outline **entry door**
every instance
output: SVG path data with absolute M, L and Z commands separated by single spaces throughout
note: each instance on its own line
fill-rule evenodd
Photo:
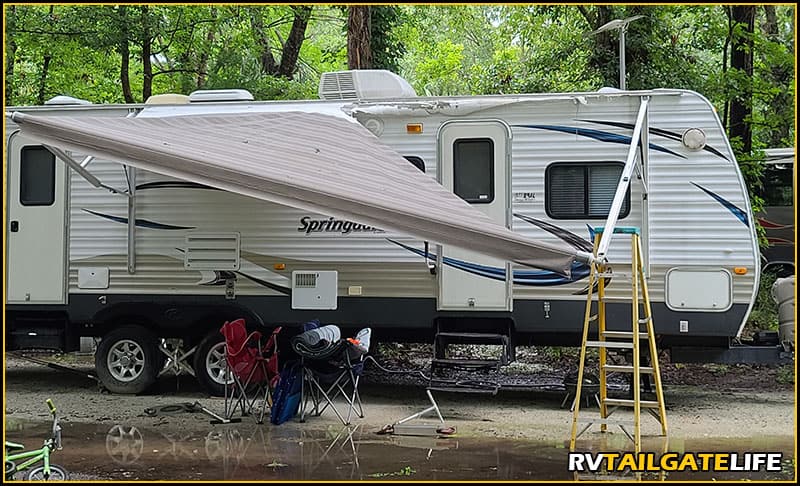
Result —
M 476 209 L 486 214 L 499 225 L 510 227 L 508 191 L 509 164 L 507 159 L 509 147 L 509 132 L 506 125 L 493 121 L 457 122 L 445 124 L 439 133 L 439 180 L 441 184 L 469 203 Z M 438 310 L 503 310 L 510 311 L 512 306 L 510 264 L 506 261 L 466 249 L 442 244 L 438 249 L 439 287 Z
M 6 223 L 7 259 L 6 273 L 7 304 L 62 304 L 66 302 L 66 194 L 68 189 L 66 165 L 42 146 L 17 134 L 12 134 L 7 149 L 8 168 L 6 194 L 8 211 Z

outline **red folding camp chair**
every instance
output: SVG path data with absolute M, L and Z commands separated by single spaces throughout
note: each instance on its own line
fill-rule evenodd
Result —
M 281 327 L 276 327 L 265 344 L 261 344 L 262 334 L 258 331 L 254 331 L 248 334 L 244 319 L 239 319 L 225 323 L 220 330 L 225 339 L 225 362 L 234 380 L 233 384 L 226 388 L 225 399 L 225 421 L 230 421 L 237 408 L 241 408 L 243 416 L 251 413 L 257 399 L 262 398 L 262 403 L 259 415 L 258 423 L 262 423 L 267 406 L 271 403 L 271 391 L 278 380 L 278 362 L 277 335 L 280 331 Z

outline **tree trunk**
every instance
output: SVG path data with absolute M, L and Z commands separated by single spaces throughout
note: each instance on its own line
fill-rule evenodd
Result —
M 614 33 L 618 34 L 618 30 L 606 30 L 594 35 L 594 48 L 590 55 L 590 64 L 601 74 L 603 86 L 617 86 L 619 81 L 619 60 L 617 52 L 619 44 L 618 39 Z M 592 32 L 612 20 L 614 14 L 613 7 L 598 5 L 594 10 L 590 10 L 584 6 L 578 7 Z
M 8 41 L 6 47 L 5 84 L 5 102 L 7 106 L 13 105 L 12 101 L 14 96 L 14 86 L 13 79 L 16 53 L 17 49 L 17 45 L 12 35 L 7 36 Z M 15 14 L 15 6 L 11 5 L 8 10 L 7 23 L 8 30 L 11 30 L 9 26 L 13 25 Z
M 790 88 L 793 75 L 789 69 L 773 63 L 768 72 L 762 73 L 772 86 L 778 88 L 776 94 L 766 100 L 769 106 L 768 113 L 781 113 L 787 106 L 791 106 L 795 103 Z M 769 131 L 767 143 L 772 147 L 777 147 L 792 139 L 792 126 L 788 123 L 781 123 L 780 119 L 768 120 Z M 777 42 L 779 31 L 779 26 L 776 11 L 774 5 L 763 5 L 765 16 L 761 29 L 768 41 Z
M 152 54 L 152 39 L 150 31 L 149 18 L 149 8 L 146 6 L 142 6 L 142 27 L 143 31 L 142 36 L 142 53 L 143 73 L 142 100 L 145 101 L 152 95 L 152 83 L 153 77 L 151 56 Z
M 732 16 L 734 24 L 734 35 L 732 41 L 731 64 L 731 70 L 739 70 L 743 75 L 738 90 L 740 94 L 732 99 L 730 114 L 730 139 L 740 139 L 742 153 L 750 155 L 752 148 L 752 129 L 751 125 L 753 86 L 752 80 L 753 72 L 753 37 L 756 7 L 752 5 L 737 5 L 732 7 Z
M 121 57 L 120 81 L 122 86 L 123 96 L 126 103 L 134 103 L 135 101 L 133 97 L 130 83 L 129 70 L 130 57 L 129 42 L 129 37 L 130 33 L 128 27 L 127 10 L 127 6 L 120 6 L 118 11 L 120 23 L 120 39 L 117 49 Z
M 256 42 L 260 49 L 260 66 L 262 74 L 276 75 L 278 71 L 278 66 L 271 51 L 268 34 L 265 30 L 261 11 L 260 7 L 249 7 L 251 28 Z
M 282 51 L 281 61 L 277 75 L 291 79 L 296 71 L 299 54 L 303 42 L 305 38 L 305 33 L 312 10 L 312 6 L 301 6 L 299 7 L 292 7 L 294 12 L 294 18 L 290 32 Z
M 39 89 L 37 99 L 37 104 L 41 105 L 45 103 L 46 89 L 46 81 L 49 68 L 49 65 L 51 61 L 51 54 L 45 54 L 44 56 L 42 68 L 39 85 Z
M 206 45 L 201 54 L 198 64 L 197 73 L 196 88 L 199 89 L 205 84 L 208 68 L 209 53 L 214 42 L 216 33 L 217 25 L 214 21 L 209 27 L 206 37 Z M 214 7 L 210 7 L 210 13 L 211 19 L 215 21 L 217 20 L 217 9 Z
M 371 42 L 371 11 L 369 6 L 354 6 L 348 8 L 347 41 L 348 69 L 371 69 L 373 65 L 372 59 Z
M 733 33 L 733 26 L 731 10 L 731 6 L 723 6 L 728 22 L 728 33 L 723 46 L 722 73 L 723 79 L 727 79 L 726 74 L 728 70 L 728 62 L 729 48 Z M 725 130 L 729 130 L 729 115 L 731 100 L 726 98 L 723 108 L 723 112 L 722 125 Z

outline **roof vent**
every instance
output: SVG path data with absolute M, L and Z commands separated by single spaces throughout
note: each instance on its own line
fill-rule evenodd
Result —
M 189 103 L 189 96 L 183 95 L 181 94 L 167 93 L 165 94 L 153 95 L 148 98 L 145 102 L 146 105 L 161 104 L 159 105 L 170 104 L 184 104 Z
M 61 95 L 53 97 L 49 100 L 45 101 L 44 105 L 88 105 L 92 104 L 91 102 L 69 96 Z
M 222 89 L 218 90 L 199 90 L 192 92 L 189 96 L 189 103 L 200 102 L 215 102 L 238 101 L 250 101 L 254 100 L 253 95 L 248 91 L 244 89 Z
M 328 100 L 403 98 L 416 97 L 416 93 L 407 81 L 394 73 L 384 70 L 351 70 L 325 73 L 321 77 L 318 93 L 321 99 Z

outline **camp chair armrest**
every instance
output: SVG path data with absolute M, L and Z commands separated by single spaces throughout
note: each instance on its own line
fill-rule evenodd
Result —
M 258 331 L 252 331 L 242 343 L 239 349 L 234 351 L 228 350 L 228 354 L 231 356 L 238 356 L 248 345 L 251 341 L 251 339 L 255 339 L 260 344 L 262 334 Z

